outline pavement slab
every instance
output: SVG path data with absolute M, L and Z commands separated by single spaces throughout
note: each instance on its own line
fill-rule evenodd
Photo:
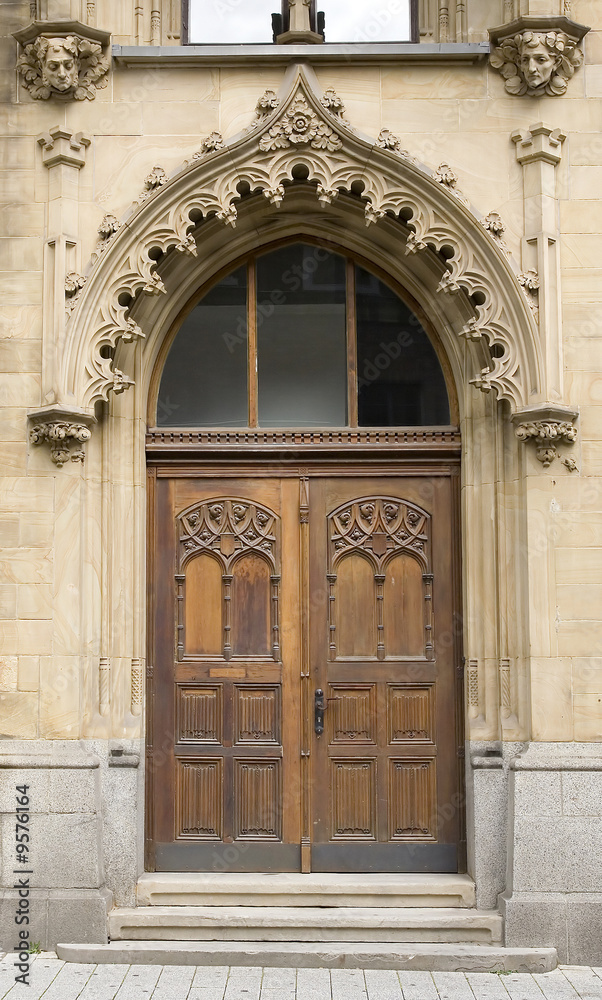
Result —
M 602 968 L 565 966 L 544 974 L 465 973 L 308 968 L 273 968 L 202 966 L 101 965 L 65 963 L 49 953 L 31 957 L 31 986 L 15 983 L 14 959 L 10 953 L 0 959 L 0 1000 L 602 1000 Z

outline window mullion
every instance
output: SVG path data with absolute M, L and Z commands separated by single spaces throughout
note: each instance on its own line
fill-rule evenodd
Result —
M 357 375 L 357 341 L 356 318 L 355 271 L 354 261 L 347 260 L 346 291 L 346 314 L 347 348 L 348 390 L 348 408 L 347 421 L 349 426 L 358 427 L 358 398 Z
M 258 426 L 258 384 L 257 361 L 257 297 L 256 274 L 256 262 L 253 258 L 248 264 L 247 285 L 248 290 L 247 295 L 248 369 L 249 424 L 250 428 Z

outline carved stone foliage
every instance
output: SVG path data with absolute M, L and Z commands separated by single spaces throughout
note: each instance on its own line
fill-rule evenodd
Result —
M 35 445 L 48 444 L 52 461 L 60 468 L 69 461 L 76 462 L 83 462 L 85 457 L 85 443 L 91 438 L 91 425 L 95 419 L 79 414 L 70 414 L 60 408 L 51 407 L 30 414 L 31 425 L 30 430 L 30 442 Z
M 341 102 L 331 92 L 325 100 L 308 69 L 300 65 L 290 76 L 289 92 L 277 98 L 271 91 L 264 95 L 265 110 L 248 131 L 221 146 L 222 138 L 158 187 L 156 195 L 135 205 L 126 221 L 105 215 L 99 230 L 100 239 L 88 278 L 70 318 L 63 374 L 66 390 L 85 408 L 132 383 L 130 379 L 113 368 L 113 350 L 127 328 L 130 307 L 143 291 L 148 295 L 165 289 L 160 273 L 171 251 L 193 261 L 198 224 L 210 218 L 235 227 L 242 190 L 262 195 L 277 208 L 301 168 L 306 190 L 314 190 L 321 205 L 331 206 L 342 192 L 354 196 L 364 209 L 366 225 L 376 224 L 386 217 L 398 223 L 400 254 L 433 256 L 434 266 L 439 269 L 432 293 L 463 295 L 473 318 L 467 328 L 469 340 L 479 342 L 473 369 L 479 371 L 492 350 L 486 380 L 476 379 L 475 386 L 508 400 L 515 411 L 527 405 L 533 386 L 540 390 L 543 369 L 533 314 L 518 281 L 518 268 L 514 268 L 492 224 L 488 235 L 455 187 L 453 170 L 443 164 L 436 175 L 399 147 L 399 141 L 385 129 L 375 143 L 355 133 L 343 119 Z M 83 370 L 76 344 L 83 337 L 87 345 Z
M 21 76 L 23 85 L 35 100 L 47 100 L 52 97 L 77 100 L 94 99 L 97 90 L 107 86 L 110 57 L 108 53 L 109 34 L 75 21 L 38 21 L 14 35 L 23 47 L 17 62 L 17 69 Z
M 561 455 L 557 446 L 563 443 L 572 444 L 577 440 L 577 429 L 574 423 L 576 416 L 575 411 L 567 411 L 558 407 L 544 407 L 514 417 L 516 437 L 525 443 L 531 441 L 535 442 L 537 458 L 546 469 L 558 457 L 569 471 L 575 471 L 577 467 L 573 458 Z
M 583 51 L 577 46 L 588 29 L 571 21 L 566 17 L 542 17 L 522 17 L 503 28 L 493 29 L 490 33 L 493 46 L 490 57 L 490 65 L 504 76 L 506 90 L 511 94 L 519 96 L 563 95 L 566 91 L 569 81 L 583 62 Z
M 311 109 L 303 98 L 299 97 L 294 102 L 292 106 L 284 115 L 281 120 L 270 128 L 260 141 L 260 150 L 269 151 L 292 146 L 304 146 L 309 145 L 313 150 L 322 149 L 333 151 L 341 148 L 342 144 L 341 138 L 330 126 L 327 122 L 321 121 Z

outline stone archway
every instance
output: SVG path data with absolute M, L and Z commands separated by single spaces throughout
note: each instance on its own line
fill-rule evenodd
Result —
M 79 510 L 83 557 L 81 600 L 90 608 L 84 637 L 89 659 L 84 729 L 90 738 L 119 731 L 139 738 L 145 642 L 144 564 L 145 560 L 144 435 L 151 377 L 160 348 L 183 303 L 201 284 L 239 255 L 272 239 L 306 235 L 325 238 L 364 257 L 405 287 L 424 310 L 447 355 L 457 390 L 464 449 L 462 520 L 465 526 L 463 631 L 467 662 L 468 721 L 472 740 L 503 733 L 508 740 L 528 737 L 528 588 L 535 569 L 519 557 L 526 530 L 520 499 L 524 469 L 508 414 L 529 419 L 532 407 L 549 403 L 544 360 L 533 309 L 502 242 L 495 217 L 481 220 L 456 190 L 453 174 L 444 168 L 432 173 L 399 149 L 395 137 L 382 132 L 376 143 L 358 136 L 344 118 L 336 94 L 319 95 L 308 69 L 294 66 L 286 77 L 281 97 L 266 95 L 250 130 L 226 143 L 216 134 L 205 141 L 202 153 L 169 179 L 157 169 L 147 179 L 147 195 L 123 222 L 107 218 L 91 268 L 73 306 L 57 371 L 56 402 L 49 410 L 47 421 L 69 420 L 69 427 L 88 436 L 95 420 L 82 479 Z M 35 416 L 43 427 L 44 413 Z

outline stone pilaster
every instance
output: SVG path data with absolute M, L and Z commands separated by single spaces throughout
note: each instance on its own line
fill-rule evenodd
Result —
M 541 122 L 534 125 L 528 130 L 518 130 L 512 133 L 512 140 L 515 144 L 517 161 L 523 169 L 524 213 L 524 234 L 522 246 L 522 267 L 526 282 L 528 274 L 537 275 L 537 281 L 531 281 L 531 285 L 537 285 L 540 336 L 545 368 L 545 383 L 547 400 L 557 403 L 563 399 L 563 378 L 559 228 L 556 169 L 562 158 L 562 146 L 567 136 L 559 129 L 553 129 Z
M 58 124 L 37 137 L 41 151 L 42 161 L 47 170 L 48 188 L 46 219 L 46 241 L 44 251 L 44 301 L 43 334 L 42 401 L 46 406 L 59 400 L 59 361 L 64 348 L 66 317 L 66 295 L 71 301 L 82 286 L 80 247 L 78 236 L 79 226 L 79 173 L 86 163 L 86 153 L 92 139 L 84 132 L 74 133 Z

